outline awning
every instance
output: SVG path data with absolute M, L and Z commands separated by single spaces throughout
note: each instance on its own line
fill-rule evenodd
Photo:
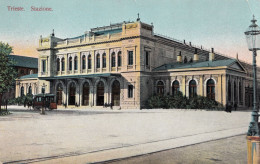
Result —
M 85 78 L 89 78 L 104 77 L 118 77 L 122 75 L 119 72 L 118 74 L 112 73 L 104 73 L 102 74 L 95 74 L 79 75 L 74 75 L 64 76 L 60 76 L 44 77 L 37 77 L 41 80 L 48 80 L 63 79 L 72 79 Z

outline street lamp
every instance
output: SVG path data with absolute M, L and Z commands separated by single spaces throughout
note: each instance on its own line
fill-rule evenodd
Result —
M 46 86 L 44 82 L 42 86 L 43 100 L 43 106 L 41 111 L 41 115 L 42 113 L 44 116 L 45 112 L 45 106 L 46 108 L 45 103 L 45 88 Z
M 253 51 L 253 88 L 254 98 L 253 96 L 254 101 L 253 103 L 252 118 L 247 135 L 250 136 L 259 136 L 258 118 L 257 99 L 257 77 L 256 62 L 257 50 L 259 50 L 260 48 L 260 29 L 258 25 L 256 23 L 257 19 L 256 21 L 253 15 L 253 19 L 251 21 L 252 23 L 249 27 L 245 33 L 249 50 L 252 51 Z
M 251 120 L 247 134 L 248 152 L 248 163 L 260 163 L 260 155 L 259 157 L 260 149 L 259 147 L 260 143 L 259 144 L 260 139 L 259 126 L 258 120 L 259 114 L 258 116 L 257 96 L 257 75 L 256 62 L 257 50 L 260 50 L 260 29 L 256 22 L 257 21 L 253 15 L 253 19 L 251 20 L 252 24 L 250 25 L 245 33 L 248 46 L 249 50 L 253 52 L 253 98 L 254 102 L 253 103 L 253 107 L 251 116 Z

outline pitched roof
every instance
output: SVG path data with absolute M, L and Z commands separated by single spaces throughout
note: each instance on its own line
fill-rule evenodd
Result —
M 34 78 L 38 78 L 38 74 L 30 74 L 28 75 L 22 76 L 18 79 L 25 79 Z
M 38 68 L 38 58 L 29 57 L 23 56 L 14 55 L 10 55 L 9 58 L 14 60 L 15 62 L 14 66 L 24 67 L 29 68 Z
M 200 62 L 188 63 L 177 63 L 169 64 L 165 64 L 154 69 L 152 70 L 154 71 L 158 71 L 172 69 L 178 69 L 193 68 L 210 67 L 211 67 L 228 66 L 237 61 L 236 59 L 228 59 L 226 60 L 207 61 Z

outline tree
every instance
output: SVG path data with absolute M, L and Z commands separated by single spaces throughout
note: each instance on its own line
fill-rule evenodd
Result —
M 9 58 L 9 56 L 12 52 L 12 47 L 7 44 L 0 42 L 0 114 L 1 112 L 2 98 L 3 94 L 13 87 L 15 82 L 16 76 L 17 78 L 17 73 L 13 66 L 14 65 L 14 61 Z

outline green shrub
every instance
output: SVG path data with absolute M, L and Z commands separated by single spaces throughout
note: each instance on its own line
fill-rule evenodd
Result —
M 155 108 L 164 108 L 166 107 L 165 102 L 165 97 L 158 95 L 154 96 L 152 96 L 152 97 L 148 99 L 147 103 L 147 107 L 150 109 Z
M 33 95 L 32 94 L 29 94 L 19 97 L 11 99 L 8 100 L 8 104 L 11 105 L 17 105 L 15 104 L 20 105 L 24 105 L 24 102 L 27 101 L 32 101 L 33 99 Z
M 170 95 L 165 96 L 157 95 L 150 97 L 147 101 L 147 108 L 151 109 L 154 108 L 163 108 L 170 109 L 168 108 L 185 109 L 201 109 L 218 110 L 222 110 L 224 109 L 223 106 L 214 100 L 212 100 L 206 97 L 200 96 L 193 97 L 189 98 L 185 97 L 181 92 L 179 92 L 174 96 L 168 96 Z

